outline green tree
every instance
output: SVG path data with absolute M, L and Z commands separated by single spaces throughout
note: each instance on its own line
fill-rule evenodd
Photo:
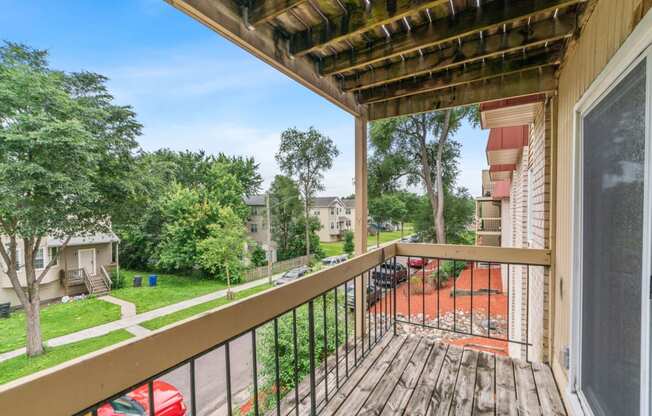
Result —
M 199 242 L 197 246 L 199 264 L 206 270 L 214 275 L 225 276 L 228 287 L 227 296 L 232 299 L 231 283 L 239 281 L 243 265 L 244 244 L 246 237 L 246 229 L 242 220 L 230 207 L 219 208 L 219 220 L 215 223 L 209 225 L 208 228 L 209 233 L 207 237 Z
M 255 245 L 251 253 L 251 260 L 252 264 L 256 267 L 259 267 L 267 265 L 267 256 L 265 251 L 260 245 L 256 244 Z
M 442 111 L 394 118 L 373 123 L 371 129 L 371 145 L 373 150 L 370 165 L 370 192 L 378 195 L 383 192 L 394 192 L 400 183 L 400 179 L 406 177 L 408 185 L 423 184 L 433 213 L 436 242 L 446 243 L 444 207 L 446 189 L 452 185 L 457 175 L 457 159 L 459 155 L 459 143 L 453 141 L 449 138 L 456 133 L 466 118 L 473 122 L 477 121 L 477 108 L 472 106 Z
M 310 218 L 309 209 L 316 192 L 324 189 L 323 180 L 324 172 L 332 167 L 334 158 L 338 156 L 339 152 L 331 139 L 323 135 L 311 126 L 305 133 L 295 128 L 285 130 L 281 135 L 281 144 L 275 157 L 281 169 L 287 176 L 294 177 L 304 198 L 304 218 Z M 305 243 L 306 255 L 311 254 L 310 221 L 305 221 Z
M 447 241 L 453 244 L 468 244 L 474 240 L 469 238 L 468 226 L 473 220 L 475 206 L 473 199 L 465 188 L 456 188 L 451 192 L 446 192 L 445 196 L 447 208 L 445 212 L 447 228 Z M 414 205 L 414 218 L 413 220 L 416 232 L 428 241 L 435 241 L 433 222 L 434 221 L 429 199 L 426 197 L 421 197 L 418 203 Z
M 276 175 L 271 185 L 269 191 L 271 215 L 271 226 L 273 239 L 277 245 L 277 255 L 280 261 L 289 258 L 291 240 L 296 237 L 293 233 L 296 224 L 303 215 L 303 204 L 301 200 L 301 195 L 297 185 L 291 178 L 281 175 Z
M 397 194 L 384 194 L 369 201 L 369 213 L 376 225 L 377 231 L 376 235 L 377 239 L 377 247 L 380 243 L 380 235 L 382 224 L 389 222 L 399 223 L 401 219 L 405 216 L 405 211 L 407 211 L 405 204 Z
M 355 249 L 354 242 L 354 237 L 353 233 L 349 230 L 347 230 L 344 235 L 344 240 L 343 249 L 346 254 L 350 257 L 353 253 Z
M 4 263 L 4 269 L 26 314 L 27 354 L 33 356 L 41 354 L 43 350 L 40 322 L 40 285 L 49 270 L 58 260 L 58 254 L 37 273 L 34 266 L 34 259 L 43 239 L 50 235 L 64 240 L 62 248 L 66 247 L 73 235 L 109 231 L 111 215 L 121 216 L 120 203 L 124 192 L 129 192 L 128 182 L 133 152 L 141 127 L 130 107 L 116 105 L 105 86 L 106 78 L 94 73 L 67 73 L 49 69 L 46 52 L 7 42 L 0 49 L 0 196 L 0 227 L 7 240 L 7 245 L 0 245 L 0 255 Z M 17 253 L 20 244 L 25 261 L 21 262 Z M 24 283 L 18 277 L 24 273 Z

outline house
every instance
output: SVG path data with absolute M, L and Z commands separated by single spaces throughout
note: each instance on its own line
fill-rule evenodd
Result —
M 54 300 L 67 295 L 74 295 L 82 293 L 88 293 L 96 295 L 104 294 L 110 290 L 110 271 L 118 265 L 118 247 L 119 239 L 113 232 L 108 233 L 101 233 L 85 236 L 74 236 L 68 243 L 66 247 L 62 249 L 65 240 L 49 237 L 43 238 L 35 258 L 36 273 L 39 273 L 58 252 L 62 250 L 56 264 L 49 269 L 40 286 L 40 295 L 43 302 Z M 13 307 L 20 304 L 9 278 L 4 271 L 4 264 L 0 271 L 0 303 L 10 302 Z M 24 264 L 24 255 L 21 248 L 22 240 L 18 240 L 17 254 L 20 264 Z M 19 266 L 18 276 L 21 282 L 25 283 L 24 267 Z M 8 245 L 8 238 L 1 238 L 3 244 Z
M 325 1 L 256 2 L 249 6 L 229 0 L 170 0 L 171 4 L 356 117 L 354 133 L 356 216 L 354 222 L 357 256 L 343 264 L 115 346 L 0 387 L 0 407 L 14 414 L 90 414 L 111 399 L 142 385 L 152 391 L 153 379 L 174 369 L 189 368 L 191 406 L 197 405 L 204 382 L 195 371 L 208 351 L 226 354 L 224 377 L 229 380 L 229 341 L 243 334 L 254 338 L 260 327 L 307 308 L 302 342 L 309 350 L 308 375 L 286 399 L 279 396 L 284 414 L 441 414 L 644 415 L 650 414 L 650 309 L 652 229 L 652 17 L 650 0 L 513 0 L 350 3 L 346 8 Z M 501 247 L 393 243 L 376 250 L 366 252 L 367 198 L 367 121 L 473 104 L 482 104 L 482 126 L 491 130 L 487 150 L 490 166 L 511 165 L 494 183 L 492 196 L 501 203 Z M 449 343 L 427 337 L 424 321 L 407 320 L 379 302 L 367 308 L 369 272 L 390 260 L 408 257 L 488 264 L 488 271 L 498 271 L 510 315 L 505 332 L 491 333 L 493 315 L 485 308 L 486 333 L 473 334 L 456 321 L 442 329 L 460 338 Z M 315 300 L 339 290 L 354 309 L 346 337 L 323 366 L 314 346 L 320 337 L 314 327 Z M 474 349 L 478 337 L 509 344 L 509 356 Z M 250 403 L 257 415 L 267 411 L 258 393 L 259 380 L 253 372 Z M 250 357 L 239 357 L 256 368 L 258 356 L 254 347 Z M 419 334 L 407 335 L 399 331 L 419 325 Z M 492 291 L 483 286 L 482 296 L 489 305 Z M 471 288 L 465 295 L 467 300 L 480 300 Z M 402 288 L 389 285 L 389 298 Z M 339 322 L 343 315 L 334 315 L 329 322 Z
M 253 195 L 245 199 L 245 204 L 250 208 L 250 213 L 246 223 L 247 236 L 262 248 L 266 253 L 271 254 L 272 258 L 271 257 L 272 262 L 276 262 L 277 254 L 276 244 L 268 234 L 266 204 L 265 195 Z
M 345 231 L 352 230 L 352 217 L 354 208 L 351 208 L 351 204 L 345 200 L 338 197 L 315 197 L 312 202 L 310 207 L 311 215 L 319 219 L 321 227 L 318 233 L 321 242 L 328 242 L 337 241 L 342 239 Z

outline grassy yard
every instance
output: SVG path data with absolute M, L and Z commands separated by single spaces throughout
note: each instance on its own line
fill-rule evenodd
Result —
M 156 287 L 147 287 L 147 279 L 150 273 L 125 270 L 120 271 L 125 274 L 125 282 L 127 287 L 120 289 L 112 290 L 111 295 L 124 300 L 134 303 L 139 314 L 145 312 L 182 301 L 226 288 L 226 285 L 220 281 L 214 280 L 168 274 L 157 274 L 158 280 Z M 137 274 L 143 276 L 143 287 L 139 288 L 132 287 L 133 276 Z
M 50 339 L 120 319 L 120 307 L 97 299 L 86 299 L 63 304 L 55 304 L 43 307 L 41 311 L 41 325 L 44 340 Z M 25 346 L 25 314 L 21 311 L 13 313 L 9 319 L 0 319 L 0 352 L 8 352 Z
M 203 303 L 174 313 L 159 317 L 142 323 L 141 326 L 151 330 L 158 329 L 173 323 L 212 309 L 255 294 L 263 291 L 273 286 L 268 284 L 264 284 L 259 286 L 244 290 L 235 293 L 235 300 L 227 300 L 226 297 Z
M 123 341 L 134 336 L 125 330 L 118 330 L 102 336 L 85 340 L 62 346 L 47 349 L 46 353 L 40 356 L 33 358 L 29 358 L 25 355 L 7 360 L 0 363 L 0 385 L 16 379 L 59 364 L 116 343 Z
M 344 254 L 343 247 L 343 241 L 338 241 L 337 242 L 319 243 L 327 258 L 328 257 Z M 383 232 L 380 233 L 380 242 L 381 244 L 396 240 L 401 238 L 401 231 Z M 368 247 L 371 248 L 375 247 L 377 242 L 376 236 L 368 235 Z M 404 227 L 404 236 L 410 236 L 413 232 L 413 228 L 411 224 L 406 224 Z

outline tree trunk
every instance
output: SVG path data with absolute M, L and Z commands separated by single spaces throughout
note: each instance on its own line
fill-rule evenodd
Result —
M 400 223 L 401 231 L 401 240 L 404 236 L 404 223 L 402 222 Z
M 436 230 L 436 220 L 437 216 L 438 202 L 437 198 L 435 194 L 434 186 L 432 182 L 432 174 L 430 166 L 428 159 L 427 151 L 427 147 L 425 141 L 425 135 L 421 141 L 420 148 L 420 153 L 422 175 L 425 185 L 427 194 L 431 204 L 432 213 L 433 217 L 433 221 L 435 224 L 435 242 L 439 242 L 438 237 Z
M 444 199 L 443 176 L 443 171 L 442 162 L 444 146 L 445 146 L 449 132 L 451 114 L 452 110 L 448 109 L 446 111 L 437 149 L 436 164 L 437 207 L 436 211 L 435 224 L 437 242 L 441 244 L 446 244 L 446 238 L 444 212 Z
M 34 289 L 35 294 L 29 296 L 32 298 L 29 303 L 25 305 L 26 325 L 26 352 L 29 357 L 38 356 L 44 352 L 41 332 L 40 313 L 40 297 L 38 293 L 38 285 Z
M 309 205 L 308 201 L 309 201 L 308 195 L 306 192 L 305 211 L 305 223 L 306 245 L 306 255 L 309 260 L 310 258 L 310 242 L 309 209 Z
M 378 225 L 377 230 L 377 235 L 376 233 L 377 241 L 377 247 L 376 245 L 377 249 L 380 245 L 380 225 Z

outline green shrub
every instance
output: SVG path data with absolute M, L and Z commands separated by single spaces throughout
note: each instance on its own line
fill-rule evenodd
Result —
M 446 274 L 446 278 L 454 277 L 455 278 L 459 277 L 460 273 L 465 269 L 467 265 L 465 261 L 457 261 L 447 260 L 441 262 L 439 267 L 440 269 L 440 279 L 443 274 Z
M 354 237 L 353 232 L 349 231 L 346 231 L 344 237 L 343 251 L 349 255 L 350 257 L 353 253 L 355 248 L 354 245 Z
M 267 265 L 267 259 L 265 250 L 260 246 L 261 245 L 256 244 L 251 254 L 251 261 L 254 267 L 259 267 Z
M 115 269 L 111 271 L 111 289 L 120 289 L 125 287 L 126 283 L 126 274 L 124 273 L 118 273 L 118 269 Z

